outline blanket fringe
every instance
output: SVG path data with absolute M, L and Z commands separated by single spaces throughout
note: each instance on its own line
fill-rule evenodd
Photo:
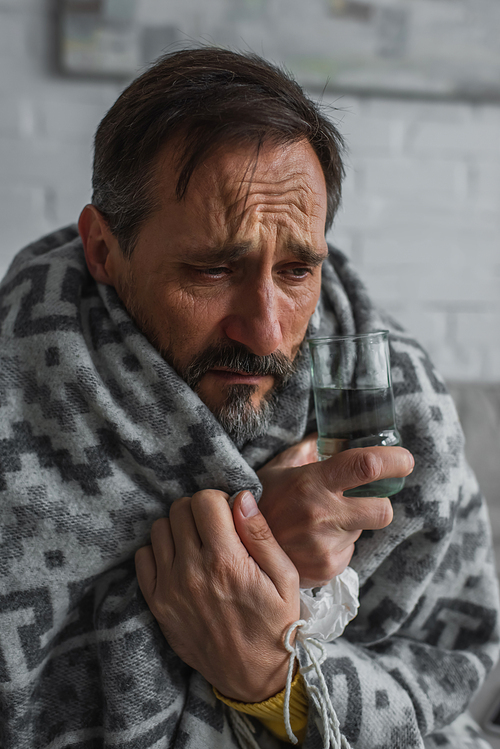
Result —
M 314 670 L 319 680 L 319 688 L 313 685 L 306 684 L 307 691 L 321 717 L 324 749 L 351 749 L 347 740 L 340 730 L 340 724 L 331 700 L 323 674 L 320 667 L 327 655 L 323 646 L 316 638 L 302 636 L 299 628 L 306 624 L 306 620 L 297 620 L 289 628 L 286 634 L 284 643 L 286 649 L 290 654 L 283 711 L 284 721 L 287 734 L 291 743 L 297 744 L 298 740 L 291 728 L 290 719 L 290 697 L 295 659 L 299 660 L 296 649 L 291 643 L 291 637 L 295 629 L 299 630 L 296 636 L 304 648 L 310 660 L 310 665 L 300 669 L 300 673 L 304 674 Z M 315 655 L 314 648 L 319 650 L 319 658 Z
M 239 745 L 243 749 L 261 749 L 253 735 L 255 730 L 252 724 L 245 714 L 239 712 L 231 708 L 228 709 L 229 719 Z

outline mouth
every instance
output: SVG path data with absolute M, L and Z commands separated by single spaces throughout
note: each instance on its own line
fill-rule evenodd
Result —
M 233 384 L 260 385 L 267 381 L 274 382 L 274 377 L 270 375 L 260 375 L 230 368 L 228 367 L 214 367 L 205 374 L 214 376 L 220 383 Z
M 219 342 L 208 347 L 194 358 L 184 369 L 178 368 L 179 374 L 194 391 L 200 392 L 198 387 L 202 382 L 202 389 L 209 388 L 215 397 L 218 388 L 223 396 L 227 398 L 229 386 L 245 385 L 262 395 L 271 391 L 276 392 L 284 387 L 295 370 L 296 364 L 280 351 L 263 356 L 259 356 L 251 352 L 244 346 L 234 343 Z

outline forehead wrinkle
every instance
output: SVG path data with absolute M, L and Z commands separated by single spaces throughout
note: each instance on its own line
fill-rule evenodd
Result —
M 250 200 L 254 203 L 261 201 L 280 203 L 288 202 L 299 205 L 311 201 L 316 202 L 318 198 L 315 192 L 306 181 L 297 182 L 293 177 L 285 180 L 266 183 L 249 182 L 246 191 L 239 189 L 236 193 L 235 199 L 231 201 L 233 205 L 244 199 L 247 205 Z
M 228 227 L 230 226 L 230 234 L 234 237 L 240 233 L 244 236 L 246 231 L 258 226 L 271 230 L 273 226 L 275 231 L 286 231 L 292 236 L 300 237 L 300 242 L 307 237 L 311 238 L 310 233 L 313 229 L 315 220 L 320 213 L 319 204 L 315 203 L 304 202 L 303 206 L 289 200 L 284 203 L 278 202 L 271 203 L 261 202 L 244 206 L 243 210 L 228 218 Z
M 294 171 L 282 178 L 278 178 L 274 171 L 269 170 L 269 181 L 259 175 L 255 175 L 248 167 L 240 178 L 222 173 L 215 176 L 213 187 L 214 193 L 226 209 L 226 213 L 233 216 L 243 202 L 243 211 L 250 201 L 254 203 L 263 199 L 267 201 L 286 202 L 290 200 L 290 196 L 294 195 L 298 196 L 290 202 L 298 204 L 299 209 L 310 200 L 317 203 L 318 197 L 310 182 L 310 174 L 306 171 Z
M 225 224 L 237 228 L 238 218 L 244 213 L 247 206 L 258 201 L 292 202 L 303 212 L 307 212 L 321 202 L 321 195 L 317 193 L 319 164 L 315 164 L 316 158 L 308 144 L 304 144 L 311 153 L 306 153 L 306 164 L 299 143 L 287 148 L 273 148 L 268 154 L 265 148 L 262 153 L 249 152 L 245 149 L 223 151 L 217 154 L 200 167 L 199 176 L 203 182 L 190 185 L 190 190 L 195 190 L 204 205 L 209 202 L 219 215 L 215 220 L 218 225 Z M 321 173 L 321 184 L 324 179 Z
M 290 174 L 280 178 L 271 170 L 269 168 L 268 172 L 270 176 L 268 180 L 264 179 L 261 177 L 248 179 L 244 176 L 238 181 L 242 186 L 247 184 L 251 186 L 255 185 L 259 188 L 263 188 L 277 186 L 286 185 L 287 183 L 291 183 L 295 186 L 291 189 L 298 189 L 303 188 L 308 189 L 308 180 L 311 176 L 308 172 L 293 169 Z
M 282 193 L 268 192 L 270 193 L 252 192 L 227 205 L 224 214 L 224 220 L 227 226 L 231 228 L 231 233 L 235 232 L 253 215 L 275 214 L 280 224 L 287 215 L 294 223 L 299 217 L 299 223 L 303 224 L 304 218 L 310 219 L 316 216 L 319 210 L 319 202 L 314 191 L 307 191 L 295 188 Z
M 270 154 L 270 161 L 263 153 L 256 161 L 248 156 L 248 152 L 242 151 L 240 159 L 240 153 L 224 152 L 200 167 L 199 178 L 190 184 L 186 198 L 192 197 L 200 214 L 204 214 L 207 241 L 204 247 L 223 248 L 226 243 L 233 244 L 244 241 L 258 226 L 279 229 L 287 228 L 294 233 L 298 229 L 301 241 L 303 232 L 310 232 L 315 221 L 323 212 L 323 175 L 318 175 L 309 154 L 305 166 L 293 153 L 290 160 L 288 154 Z M 226 257 L 226 248 L 220 254 L 212 255 L 214 264 Z

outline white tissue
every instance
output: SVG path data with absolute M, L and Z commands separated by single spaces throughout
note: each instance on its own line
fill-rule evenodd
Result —
M 326 585 L 320 588 L 300 588 L 301 610 L 301 618 L 307 621 L 301 628 L 301 633 L 306 636 L 312 636 L 327 642 L 340 636 L 348 623 L 356 616 L 359 605 L 359 581 L 357 573 L 348 566 L 341 574 L 334 578 Z M 316 591 L 315 596 L 312 590 Z

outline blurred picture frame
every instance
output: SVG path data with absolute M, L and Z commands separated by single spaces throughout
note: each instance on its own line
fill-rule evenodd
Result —
M 66 75 L 129 78 L 173 45 L 213 44 L 257 53 L 288 68 L 307 89 L 366 95 L 500 102 L 500 46 L 497 41 L 500 24 L 500 0 L 306 0 L 227 0 L 213 4 L 204 0 L 170 4 L 164 0 L 59 0 L 59 68 Z
M 136 0 L 60 0 L 58 7 L 58 59 L 60 72 L 67 75 L 88 77 L 127 78 L 133 75 L 140 65 L 139 28 L 136 18 Z

